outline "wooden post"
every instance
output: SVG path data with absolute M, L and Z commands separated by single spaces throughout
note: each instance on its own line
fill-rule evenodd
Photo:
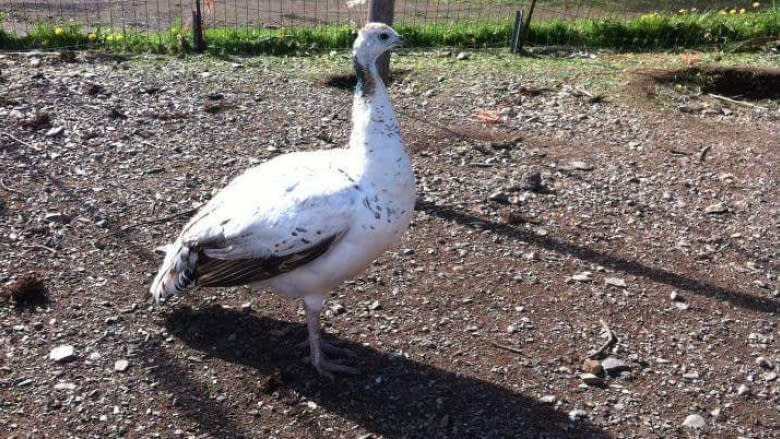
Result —
M 531 19 L 536 4 L 536 0 L 532 0 L 525 23 L 523 30 L 520 35 L 518 42 L 518 51 L 521 51 L 525 41 L 528 37 Z
M 394 0 L 369 0 L 368 17 L 368 22 L 380 22 L 392 26 L 394 15 Z M 377 65 L 380 76 L 385 84 L 389 84 L 390 74 L 389 66 L 390 58 L 390 54 L 385 52 L 377 61 Z
M 521 49 L 520 44 L 520 36 L 523 24 L 523 11 L 519 9 L 516 13 L 511 42 L 510 49 L 510 53 L 519 53 Z
M 195 10 L 192 11 L 193 16 L 192 20 L 193 30 L 193 47 L 196 52 L 202 52 L 205 46 L 204 45 L 202 23 L 202 18 L 200 0 L 195 0 Z

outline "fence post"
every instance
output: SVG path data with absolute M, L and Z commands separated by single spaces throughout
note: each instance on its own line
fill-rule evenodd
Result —
M 520 53 L 520 36 L 523 24 L 523 12 L 524 11 L 520 10 L 516 12 L 515 21 L 514 23 L 511 44 L 510 47 L 510 53 Z
M 195 10 L 192 11 L 193 17 L 192 16 L 193 30 L 193 47 L 196 52 L 202 52 L 204 49 L 204 45 L 202 23 L 202 18 L 200 0 L 194 0 L 195 4 Z
M 368 17 L 368 22 L 377 22 L 384 23 L 390 26 L 392 25 L 394 16 L 394 0 L 369 0 Z M 385 84 L 389 84 L 390 74 L 389 66 L 390 58 L 390 54 L 385 52 L 377 61 L 377 65 L 380 76 Z
M 517 45 L 518 51 L 521 51 L 524 43 L 528 36 L 532 15 L 536 4 L 536 0 L 532 0 L 525 23 L 519 37 Z

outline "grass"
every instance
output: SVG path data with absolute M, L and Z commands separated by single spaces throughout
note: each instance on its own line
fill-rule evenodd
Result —
M 648 14 L 623 20 L 602 19 L 569 21 L 553 20 L 532 23 L 528 37 L 529 45 L 563 45 L 596 48 L 607 48 L 623 51 L 653 51 L 708 47 L 722 49 L 743 42 L 780 37 L 780 9 L 765 9 L 761 11 L 730 15 L 717 12 L 674 14 Z M 190 31 L 176 24 L 168 31 L 144 34 L 132 32 L 116 33 L 109 29 L 93 29 L 86 34 L 76 23 L 63 26 L 41 22 L 24 37 L 0 30 L 0 49 L 6 50 L 76 48 L 105 48 L 124 51 L 162 53 L 186 53 L 192 51 Z M 267 54 L 280 55 L 319 52 L 348 47 L 355 35 L 352 27 L 341 25 L 331 25 L 275 29 L 217 28 L 206 29 L 205 34 L 209 53 L 216 55 L 251 54 Z M 493 22 L 436 23 L 412 26 L 400 25 L 395 28 L 408 39 L 411 47 L 447 47 L 466 48 L 507 47 L 511 38 L 512 24 L 508 22 Z

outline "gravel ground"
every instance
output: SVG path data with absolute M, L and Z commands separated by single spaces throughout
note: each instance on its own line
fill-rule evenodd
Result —
M 329 86 L 326 74 L 343 72 L 350 64 L 343 54 L 314 58 L 182 59 L 163 57 L 121 58 L 82 54 L 69 62 L 56 55 L 0 56 L 0 283 L 6 285 L 0 308 L 0 430 L 8 437 L 340 437 L 563 438 L 731 437 L 772 438 L 780 431 L 779 331 L 780 299 L 780 113 L 776 101 L 755 102 L 764 110 L 698 94 L 685 87 L 647 85 L 630 67 L 652 64 L 652 56 L 555 61 L 507 59 L 489 54 L 426 53 L 398 58 L 402 74 L 391 90 L 418 177 L 419 209 L 407 237 L 359 278 L 334 292 L 322 320 L 330 339 L 357 352 L 358 378 L 321 379 L 301 358 L 307 353 L 295 345 L 305 337 L 301 306 L 272 294 L 252 294 L 244 288 L 199 291 L 155 307 L 146 291 L 159 262 L 150 249 L 173 238 L 190 212 L 241 170 L 283 152 L 338 146 L 348 139 L 350 92 Z

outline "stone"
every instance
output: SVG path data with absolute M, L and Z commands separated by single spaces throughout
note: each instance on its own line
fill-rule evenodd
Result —
M 608 277 L 606 278 L 605 279 L 605 284 L 621 288 L 626 288 L 627 286 L 625 280 L 621 278 L 612 277 Z
M 59 126 L 57 127 L 53 127 L 48 130 L 45 135 L 47 137 L 54 137 L 58 136 L 63 133 L 65 128 L 63 126 Z
M 619 359 L 612 357 L 608 357 L 601 362 L 601 367 L 609 374 L 611 374 L 626 370 L 630 368 L 627 363 Z
M 64 362 L 73 359 L 75 355 L 75 351 L 73 345 L 62 345 L 57 347 L 56 347 L 50 351 L 49 358 L 50 359 L 56 362 Z
M 470 58 L 470 54 L 466 52 L 460 52 L 456 57 L 457 60 L 467 60 Z
M 728 212 L 728 208 L 724 203 L 720 202 L 707 206 L 704 210 L 704 212 L 708 214 L 722 214 Z
M 700 377 L 697 371 L 691 371 L 683 374 L 683 378 L 694 380 L 696 380 L 700 378 Z
M 570 164 L 571 168 L 575 170 L 590 171 L 594 169 L 595 168 L 591 165 L 583 161 L 572 161 Z
M 704 419 L 701 415 L 695 414 L 691 414 L 686 417 L 682 425 L 686 427 L 700 429 L 705 427 L 706 423 Z
M 127 370 L 129 366 L 129 361 L 125 359 L 120 359 L 115 362 L 114 366 L 114 370 L 118 372 L 123 372 Z
M 580 375 L 580 379 L 588 386 L 600 386 L 604 385 L 604 380 L 598 376 L 594 374 L 590 373 L 584 373 Z
M 593 277 L 592 276 L 592 272 L 588 271 L 583 271 L 583 272 L 573 275 L 570 279 L 574 281 L 581 282 L 588 282 L 592 281 Z
M 60 382 L 56 384 L 55 383 L 54 389 L 57 390 L 75 390 L 77 386 L 73 383 L 67 382 Z
M 576 409 L 572 410 L 568 413 L 569 419 L 573 422 L 575 422 L 587 416 L 587 412 L 583 410 L 579 409 Z
M 582 369 L 584 372 L 596 375 L 599 375 L 603 373 L 603 369 L 602 365 L 598 360 L 590 359 L 585 359 L 582 365 Z
M 746 396 L 750 394 L 751 392 L 750 388 L 746 385 L 745 384 L 741 384 L 738 388 L 737 390 L 737 394 L 741 396 Z
M 771 369 L 774 367 L 772 363 L 765 357 L 764 356 L 760 356 L 755 359 L 755 364 L 764 369 Z
M 540 402 L 547 404 L 555 404 L 557 401 L 557 397 L 554 395 L 545 395 L 540 398 Z
M 369 309 L 373 311 L 374 310 L 378 310 L 382 308 L 382 307 L 379 301 L 377 300 L 375 300 L 369 305 Z
M 762 375 L 763 380 L 767 382 L 771 382 L 777 380 L 778 376 L 779 375 L 775 372 L 768 372 Z

